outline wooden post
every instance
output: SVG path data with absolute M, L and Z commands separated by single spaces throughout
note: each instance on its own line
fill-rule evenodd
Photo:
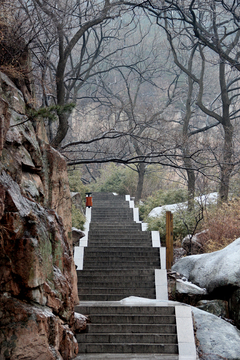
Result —
M 167 269 L 171 269 L 173 261 L 173 214 L 169 211 L 167 211 L 166 214 L 166 267 Z

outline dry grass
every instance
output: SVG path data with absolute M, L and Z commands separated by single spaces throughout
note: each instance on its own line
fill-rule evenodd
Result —
M 11 78 L 20 79 L 24 78 L 24 74 L 21 62 L 23 54 L 26 52 L 26 45 L 24 40 L 20 34 L 20 25 L 18 21 L 11 15 L 12 7 L 1 6 L 0 3 L 0 71 L 4 72 Z M 7 9 L 9 9 L 9 14 L 6 13 Z
M 205 252 L 211 252 L 219 250 L 225 247 L 231 243 L 239 237 L 240 237 L 240 200 L 236 200 L 231 202 L 227 204 L 223 204 L 221 207 L 207 213 L 203 226 L 204 229 L 209 229 L 206 235 L 206 239 L 204 249 Z

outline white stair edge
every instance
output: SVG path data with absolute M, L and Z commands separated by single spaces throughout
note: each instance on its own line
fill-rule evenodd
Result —
M 152 243 L 152 247 L 155 247 L 159 248 L 161 247 L 160 236 L 159 231 L 151 231 Z
M 148 224 L 143 222 L 141 223 L 142 231 L 147 231 L 148 229 Z
M 83 270 L 83 266 L 84 250 L 84 246 L 77 246 L 76 248 L 75 246 L 74 253 L 74 261 L 76 266 L 77 266 L 76 270 Z
M 167 275 L 167 271 L 164 269 L 155 269 L 155 283 L 156 299 L 159 300 L 164 300 L 164 301 L 168 300 L 168 290 Z
M 160 262 L 161 268 L 162 270 L 166 270 L 166 247 L 160 247 Z
M 197 358 L 196 348 L 194 334 L 193 326 L 192 311 L 190 306 L 182 305 L 176 305 L 175 307 L 177 334 L 179 353 L 179 360 L 196 360 Z
M 86 221 L 84 225 L 84 230 L 85 236 L 79 240 L 79 246 L 75 246 L 74 249 L 74 261 L 76 266 L 76 270 L 83 270 L 83 265 L 84 251 L 84 247 L 87 247 L 88 245 L 88 237 L 89 227 L 91 220 L 91 208 L 87 207 L 86 209 L 85 218 L 86 216 Z

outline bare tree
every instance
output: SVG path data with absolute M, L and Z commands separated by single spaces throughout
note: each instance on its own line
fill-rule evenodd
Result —
M 67 2 L 54 0 L 34 0 L 28 1 L 22 0 L 18 0 L 19 8 L 28 19 L 29 33 L 35 33 L 33 50 L 36 58 L 41 65 L 42 69 L 42 84 L 45 88 L 44 98 L 47 99 L 46 82 L 46 76 L 48 71 L 48 79 L 49 83 L 54 82 L 53 96 L 58 106 L 57 111 L 59 120 L 59 124 L 55 135 L 51 142 L 54 147 L 58 147 L 66 135 L 69 127 L 68 119 L 71 113 L 62 111 L 61 110 L 68 101 L 75 101 L 73 87 L 77 91 L 90 75 L 92 69 L 99 60 L 98 58 L 104 42 L 110 37 L 110 30 L 107 38 L 103 33 L 102 25 L 115 18 L 119 17 L 123 8 L 124 2 L 106 0 L 98 2 L 94 0 L 90 1 L 72 0 Z M 91 45 L 89 46 L 89 39 L 91 39 Z
M 239 95 L 239 78 L 233 68 L 230 68 L 226 62 L 226 59 L 236 57 L 238 52 L 238 44 L 240 33 L 238 27 L 235 27 L 234 22 L 230 23 L 230 29 L 228 33 L 225 28 L 227 12 L 219 13 L 219 8 L 215 2 L 210 1 L 206 7 L 201 6 L 201 2 L 196 3 L 192 0 L 191 4 L 184 2 L 179 3 L 169 2 L 169 8 L 165 8 L 163 12 L 155 14 L 159 25 L 165 29 L 172 52 L 175 64 L 187 75 L 189 84 L 189 96 L 191 94 L 194 83 L 198 88 L 198 94 L 196 102 L 200 110 L 215 121 L 209 125 L 202 125 L 196 130 L 190 131 L 189 126 L 189 118 L 191 114 L 188 101 L 185 123 L 185 137 L 188 130 L 188 137 L 195 135 L 208 130 L 220 124 L 224 132 L 224 144 L 220 156 L 215 155 L 219 162 L 220 172 L 220 186 L 219 193 L 220 201 L 225 201 L 228 199 L 229 183 L 234 164 L 233 149 L 233 128 L 232 121 L 239 116 L 238 110 L 233 110 L 234 103 Z M 213 65 L 214 61 L 219 70 L 218 75 L 219 86 L 219 95 L 214 92 L 216 99 L 211 102 L 206 96 L 206 64 L 210 61 Z M 201 40 L 204 35 L 213 33 L 215 41 L 217 38 L 219 52 L 211 53 L 212 47 L 206 47 L 208 40 L 203 44 L 199 41 L 199 37 L 194 34 L 191 25 L 194 23 L 201 24 Z M 175 10 L 181 16 L 181 22 L 176 16 Z M 194 17 L 196 10 L 198 15 L 198 22 Z M 193 68 L 193 53 L 195 58 L 195 68 Z M 188 65 L 186 61 L 188 51 L 191 55 L 188 58 Z M 189 13 L 183 18 L 187 8 Z M 189 17 L 196 20 L 190 22 Z M 219 56 L 220 52 L 225 54 Z M 195 3 L 196 7 L 192 7 Z

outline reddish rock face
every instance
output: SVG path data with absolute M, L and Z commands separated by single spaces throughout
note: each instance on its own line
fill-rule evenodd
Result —
M 26 359 L 30 360 L 35 359 L 47 360 L 62 359 L 70 359 L 77 355 L 77 344 L 73 334 L 68 325 L 64 325 L 62 320 L 53 314 L 48 307 L 44 307 L 32 306 L 22 301 L 12 298 L 3 298 L 1 303 L 4 307 L 5 311 L 1 318 L 1 323 L 4 328 L 4 332 L 0 332 L 0 342 L 4 344 L 4 353 L 0 354 L 6 359 L 16 360 L 21 359 Z
M 74 304 L 78 302 L 76 274 L 72 253 L 71 224 L 71 198 L 69 188 L 65 161 L 59 153 L 41 140 L 40 145 L 34 129 L 30 121 L 20 124 L 22 118 L 26 120 L 24 113 L 24 103 L 22 94 L 6 76 L 0 73 L 0 359 L 30 359 L 46 360 L 59 359 L 72 359 L 77 353 L 77 345 L 73 331 L 86 327 L 86 320 L 74 317 Z

